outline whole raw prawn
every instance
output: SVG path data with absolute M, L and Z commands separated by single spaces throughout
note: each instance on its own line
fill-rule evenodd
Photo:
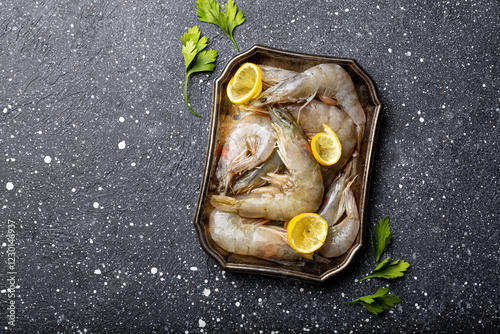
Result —
M 285 110 L 279 110 L 273 107 L 269 112 L 276 133 L 279 152 L 281 159 L 288 170 L 288 175 L 279 177 L 280 189 L 269 187 L 269 192 L 262 191 L 262 187 L 258 193 L 252 193 L 241 198 L 215 195 L 211 197 L 211 204 L 216 208 L 222 211 L 236 213 L 242 217 L 257 218 L 264 218 L 274 220 L 288 220 L 300 213 L 307 212 L 315 212 L 321 203 L 324 190 L 322 177 L 319 165 L 312 155 L 310 146 L 301 128 L 297 124 L 292 116 Z
M 235 175 L 251 169 L 263 162 L 270 156 L 274 149 L 276 142 L 275 132 L 272 127 L 272 123 L 270 117 L 254 114 L 249 114 L 234 124 L 226 138 L 216 172 L 217 179 L 219 180 L 219 192 L 224 195 Z
M 328 234 L 325 242 L 318 252 L 323 256 L 328 258 L 341 256 L 342 255 L 349 250 L 357 236 L 360 226 L 360 221 L 357 207 L 355 197 L 350 187 L 350 182 L 344 190 L 342 195 L 343 197 L 341 201 L 343 204 L 347 217 L 338 224 L 329 225 Z
M 359 152 L 366 122 L 366 115 L 361 105 L 353 82 L 349 74 L 340 66 L 336 64 L 320 64 L 278 83 L 270 88 L 266 90 L 251 103 L 249 107 L 257 109 L 263 106 L 275 103 L 303 102 L 307 105 L 316 96 L 325 103 L 334 105 L 339 104 L 356 125 L 357 139 L 357 151 Z
M 210 215 L 209 224 L 209 232 L 212 239 L 221 247 L 227 251 L 236 254 L 253 256 L 264 259 L 289 264 L 296 264 L 302 261 L 302 257 L 291 248 L 288 243 L 286 230 L 282 227 L 263 225 L 261 219 L 255 219 L 243 218 L 234 213 L 225 212 L 214 209 Z

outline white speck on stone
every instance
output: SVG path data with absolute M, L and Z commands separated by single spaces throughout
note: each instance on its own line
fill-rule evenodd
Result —
M 151 270 L 151 274 L 153 274 L 153 275 L 157 273 L 158 271 L 159 270 L 155 267 L 152 267 Z
M 198 269 L 198 268 L 193 266 L 193 267 L 190 268 L 191 271 L 197 271 Z
M 135 167 L 136 165 L 135 161 L 134 163 L 133 161 L 131 164 L 132 167 Z
M 411 52 L 409 51 L 404 54 L 407 56 L 411 56 Z
M 388 52 L 391 53 L 392 53 L 393 49 L 392 51 L 392 48 L 388 48 Z
M 7 113 L 8 111 L 7 107 L 6 109 L 5 107 L 3 110 L 3 113 Z
M 126 121 L 125 120 L 124 117 L 119 117 L 119 121 L 122 122 Z
M 118 145 L 119 150 L 120 149 L 124 149 L 126 146 L 126 145 L 125 141 L 121 141 Z
M 72 192 L 76 192 L 76 189 L 74 188 L 71 189 Z
M 203 319 L 199 319 L 199 327 L 204 328 L 206 325 L 206 323 Z
M 403 186 L 402 184 L 399 184 L 399 185 L 400 190 Z
M 92 244 L 93 244 L 93 240 L 91 239 L 89 239 L 89 243 Z
M 52 159 L 50 156 L 45 156 L 44 161 L 44 162 L 48 164 L 51 163 Z
M 419 120 L 422 124 L 424 122 L 424 118 L 422 117 L 420 117 Z
M 94 274 L 99 275 L 101 274 L 101 270 L 100 269 L 96 269 L 94 272 Z
M 93 205 L 93 207 L 97 209 L 98 207 L 99 209 L 99 205 L 100 206 L 98 202 L 94 202 Z
M 7 190 L 11 190 L 15 187 L 14 186 L 12 182 L 8 182 L 6 185 Z
M 203 295 L 207 297 L 209 296 L 211 292 L 210 289 L 205 288 L 203 291 Z

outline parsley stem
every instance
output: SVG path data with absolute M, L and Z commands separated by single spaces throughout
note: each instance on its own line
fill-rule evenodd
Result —
M 186 105 L 191 113 L 195 115 L 196 116 L 201 117 L 200 115 L 192 110 L 189 105 L 187 97 L 187 86 L 189 74 L 188 72 L 186 75 L 185 81 L 184 92 L 185 101 Z
M 230 39 L 233 43 L 238 53 L 239 52 L 240 52 L 238 47 L 234 39 L 230 34 L 226 33 L 226 34 Z

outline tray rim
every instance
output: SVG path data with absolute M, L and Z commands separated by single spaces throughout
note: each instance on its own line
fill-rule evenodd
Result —
M 219 111 L 215 108 L 220 91 L 222 80 L 227 71 L 243 58 L 248 58 L 259 52 L 263 51 L 278 55 L 284 55 L 292 57 L 299 57 L 304 60 L 321 61 L 327 60 L 343 65 L 348 65 L 367 85 L 371 97 L 375 106 L 373 114 L 372 128 L 376 129 L 371 137 L 367 147 L 364 176 L 362 182 L 366 187 L 361 187 L 360 202 L 358 206 L 364 208 L 360 214 L 360 220 L 365 221 L 367 207 L 366 202 L 369 189 L 369 181 L 373 167 L 373 157 L 383 111 L 383 105 L 380 99 L 374 82 L 360 66 L 355 59 L 320 55 L 284 50 L 255 43 L 252 47 L 236 55 L 229 60 L 218 77 L 214 80 L 213 89 L 209 135 L 209 140 L 206 152 L 203 177 L 201 183 L 193 222 L 199 242 L 204 252 L 208 255 L 225 271 L 281 277 L 322 284 L 327 282 L 331 278 L 339 274 L 349 267 L 354 258 L 364 246 L 365 228 L 360 231 L 360 243 L 356 244 L 341 265 L 328 270 L 321 275 L 317 275 L 284 269 L 277 270 L 266 266 L 241 264 L 233 263 L 227 263 L 221 255 L 211 248 L 204 236 L 201 224 L 197 223 L 201 221 L 208 193 L 213 159 L 219 122 Z

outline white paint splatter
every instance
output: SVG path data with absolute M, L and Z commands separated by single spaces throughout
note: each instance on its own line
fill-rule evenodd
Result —
M 156 274 L 158 271 L 159 270 L 155 267 L 153 267 L 152 266 L 151 271 L 152 274 Z
M 101 270 L 100 269 L 96 269 L 94 272 L 94 274 L 99 275 L 101 274 Z
M 6 185 L 7 190 L 11 190 L 15 187 L 14 186 L 12 182 L 8 182 Z
M 196 267 L 191 267 L 190 270 L 192 271 L 196 271 L 199 269 Z
M 44 162 L 48 164 L 51 163 L 52 159 L 50 156 L 45 156 L 44 161 Z
M 119 120 L 120 122 L 124 122 L 125 121 L 124 117 L 120 117 Z
M 98 207 L 99 209 L 99 205 L 100 206 L 98 202 L 94 202 L 93 205 L 93 207 L 97 209 Z
M 418 119 L 420 120 L 419 121 L 422 123 L 424 122 L 424 118 L 422 117 Z
M 118 145 L 119 150 L 120 149 L 124 149 L 126 146 L 126 145 L 125 141 L 121 141 Z
M 205 288 L 203 292 L 203 295 L 207 297 L 209 296 L 211 292 L 210 289 Z
M 393 50 L 390 48 L 388 50 L 389 53 L 392 53 Z
M 202 319 L 199 319 L 199 327 L 205 328 L 204 327 L 206 326 L 206 322 Z
M 409 51 L 404 54 L 407 56 L 411 56 L 411 52 Z

